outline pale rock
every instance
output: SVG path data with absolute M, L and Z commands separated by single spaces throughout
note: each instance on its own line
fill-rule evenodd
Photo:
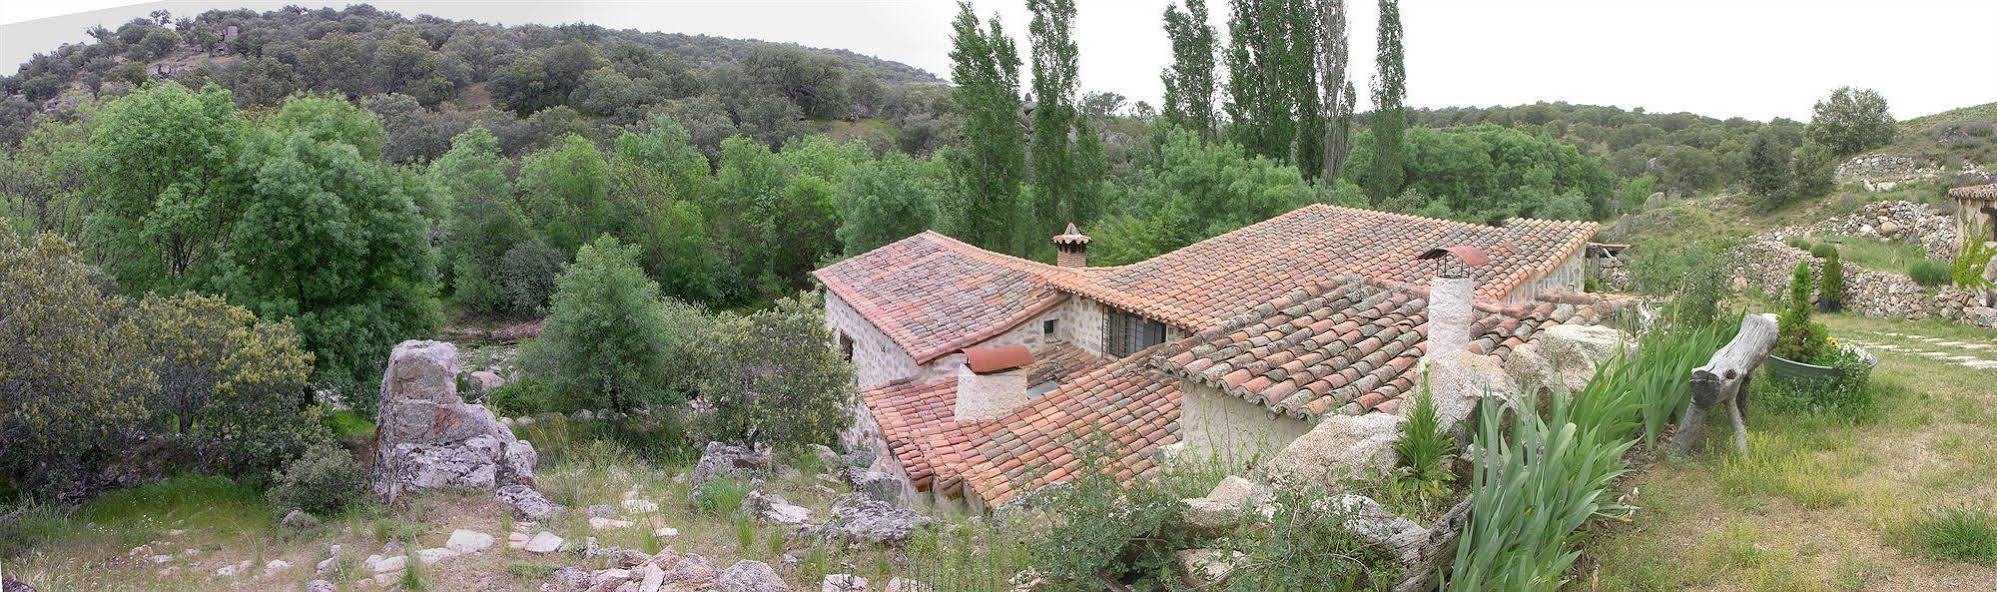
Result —
M 1243 522 L 1251 512 L 1261 513 L 1261 509 L 1273 499 L 1274 493 L 1272 488 L 1238 476 L 1229 475 L 1213 488 L 1207 496 L 1183 500 L 1186 506 L 1183 516 L 1185 526 L 1194 531 L 1214 535 L 1218 535 L 1232 529 Z
M 524 551 L 537 554 L 546 554 L 558 551 L 564 541 L 561 537 L 547 531 L 541 531 L 532 537 L 523 547 Z
M 587 507 L 585 511 L 586 515 L 592 518 L 610 518 L 615 516 L 616 512 L 615 508 L 607 504 L 597 504 Z
M 376 446 L 379 455 L 373 472 L 374 491 L 388 501 L 408 492 L 436 488 L 492 489 L 520 485 L 531 487 L 538 457 L 530 444 L 521 441 L 484 406 L 465 402 L 456 389 L 459 366 L 457 347 L 445 342 L 413 340 L 396 344 L 388 362 L 381 385 Z M 518 493 L 500 498 L 518 507 L 513 498 L 523 497 Z M 545 504 L 545 499 L 534 493 L 533 497 Z M 522 514 L 535 515 L 522 508 Z
M 251 566 L 250 560 L 244 560 L 238 563 L 224 566 L 215 571 L 216 577 L 233 577 L 245 573 Z
M 266 575 L 272 575 L 287 570 L 291 565 L 288 561 L 281 560 L 272 560 L 265 564 L 264 571 Z
M 326 580 L 316 579 L 308 582 L 305 587 L 305 592 L 337 592 L 337 586 L 331 582 Z
M 790 592 L 790 588 L 768 564 L 758 561 L 744 560 L 736 563 L 720 573 L 716 580 L 718 592 Z
M 733 478 L 745 481 L 753 477 L 768 474 L 774 464 L 774 456 L 767 450 L 753 450 L 747 447 L 722 444 L 718 442 L 708 442 L 700 459 L 688 474 L 689 496 L 690 501 L 707 482 L 719 478 Z
M 457 529 L 451 534 L 444 547 L 461 554 L 472 554 L 479 553 L 491 547 L 494 542 L 494 536 L 485 533 L 464 529 Z
M 1184 579 L 1195 589 L 1207 589 L 1216 587 L 1224 582 L 1234 569 L 1234 563 L 1241 559 L 1241 553 L 1231 553 L 1213 549 L 1189 549 L 1180 551 L 1175 555 Z
M 329 557 L 319 562 L 315 567 L 315 573 L 327 573 L 332 571 L 337 565 L 337 558 L 333 557 Z
M 674 537 L 679 535 L 680 531 L 672 527 L 660 527 L 653 530 L 653 535 L 659 537 Z
M 621 529 L 631 527 L 634 523 L 630 521 L 598 517 L 590 517 L 589 524 L 592 530 L 604 530 Z
M 372 569 L 378 574 L 382 574 L 392 572 L 399 572 L 407 567 L 407 557 L 404 555 L 395 555 L 382 558 L 376 561 L 371 562 Z
M 536 521 L 547 519 L 562 510 L 561 506 L 548 500 L 532 487 L 522 484 L 503 486 L 495 494 L 497 498 L 513 507 L 519 516 Z
M 417 555 L 420 562 L 425 565 L 431 565 L 448 558 L 462 554 L 454 549 L 440 547 L 438 548 L 430 548 L 417 551 Z
M 658 504 L 649 500 L 637 499 L 628 499 L 621 502 L 625 512 L 637 514 L 646 514 L 653 513 L 658 511 Z
M 821 583 L 821 592 L 853 592 L 864 591 L 868 589 L 867 580 L 858 576 L 850 574 L 831 574 L 824 577 Z
M 163 554 L 158 554 L 156 555 L 152 555 L 149 559 L 152 563 L 159 564 L 168 562 L 172 560 L 172 556 Z
M 665 572 L 660 566 L 648 563 L 640 568 L 642 579 L 638 588 L 638 592 L 658 592 L 662 586 L 665 578 Z
M 751 491 L 743 500 L 741 507 L 748 514 L 762 520 L 789 526 L 800 526 L 808 523 L 812 517 L 809 509 L 789 503 L 783 497 L 773 494 L 767 494 L 760 491 Z
M 890 579 L 884 588 L 885 592 L 934 592 L 933 588 L 917 580 L 907 579 L 897 577 Z
M 1392 448 L 1403 418 L 1388 413 L 1370 413 L 1358 416 L 1332 415 L 1324 417 L 1308 432 L 1277 453 L 1270 466 L 1277 476 L 1303 479 L 1328 487 L 1335 487 L 1350 479 L 1371 477 L 1391 469 L 1397 458 Z
M 799 536 L 815 538 L 822 541 L 843 543 L 858 542 L 881 544 L 897 544 L 907 540 L 918 530 L 930 524 L 931 519 L 915 511 L 894 506 L 858 493 L 850 493 L 834 499 L 831 505 L 831 514 L 827 522 L 807 529 Z

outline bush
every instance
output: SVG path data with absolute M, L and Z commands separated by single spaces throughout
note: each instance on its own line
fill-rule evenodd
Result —
M 513 246 L 502 255 L 499 265 L 498 291 L 510 301 L 510 310 L 518 314 L 530 314 L 540 310 L 557 290 L 556 280 L 566 262 L 564 255 L 558 250 L 540 241 L 526 241 Z
M 582 247 L 575 262 L 559 277 L 557 290 L 550 303 L 547 324 L 542 334 L 527 344 L 522 354 L 522 364 L 563 402 L 579 407 L 612 409 L 627 412 L 649 405 L 683 400 L 668 378 L 688 371 L 667 365 L 691 334 L 675 332 L 656 283 L 646 277 L 636 261 L 637 252 L 608 235 Z
M 1812 255 L 1818 258 L 1826 258 L 1837 251 L 1835 245 L 1827 242 L 1823 243 L 1817 243 L 1811 246 L 1808 250 Z
M 1107 464 L 1107 441 L 1083 442 L 1081 474 L 1064 486 L 1044 492 L 1046 497 L 1035 501 L 1052 511 L 1052 525 L 1030 550 L 1034 569 L 1060 589 L 1102 590 L 1099 578 L 1135 583 L 1130 589 L 1162 589 L 1177 582 L 1169 575 L 1175 553 L 1187 542 L 1181 522 L 1185 505 L 1176 495 L 1152 482 L 1138 482 L 1126 490 L 1114 475 L 1115 468 Z
M 1798 264 L 1793 273 L 1788 300 L 1783 311 L 1779 316 L 1779 335 L 1771 354 L 1790 360 L 1811 363 L 1823 352 L 1827 336 L 1827 329 L 1812 320 L 1811 309 L 1812 275 L 1808 261 Z
M 551 391 L 542 381 L 529 377 L 504 384 L 487 395 L 485 403 L 501 415 L 508 416 L 528 416 L 551 412 L 558 413 L 565 413 L 571 410 L 560 401 L 556 400 Z
M 1856 352 L 1832 346 L 1820 358 L 1808 362 L 1837 368 L 1839 372 L 1836 380 L 1795 382 L 1775 381 L 1754 381 L 1752 398 L 1757 404 L 1777 413 L 1827 413 L 1837 417 L 1860 419 L 1869 419 L 1878 408 L 1874 391 L 1870 383 L 1871 365 Z
M 349 451 L 331 445 L 319 445 L 311 448 L 272 476 L 272 485 L 267 494 L 275 509 L 281 512 L 296 508 L 313 513 L 324 514 L 338 510 L 363 497 L 367 486 L 367 474 Z
M 1993 283 L 1982 275 L 1989 262 L 1997 253 L 1997 244 L 1977 236 L 1973 240 L 1966 241 L 1961 254 L 1953 262 L 1950 273 L 1953 282 L 1958 286 L 1967 289 L 1991 288 Z
M 711 516 L 720 516 L 729 514 L 738 508 L 749 493 L 749 487 L 740 481 L 730 478 L 717 478 L 702 484 L 695 492 L 693 498 L 693 507 L 696 512 Z
M 1985 509 L 1965 507 L 1930 510 L 1913 524 L 1911 537 L 1929 556 L 1939 559 L 1960 561 L 1989 566 L 1997 566 L 1997 514 Z
M 1450 464 L 1455 444 L 1446 427 L 1440 421 L 1427 380 L 1425 375 L 1424 382 L 1406 415 L 1407 420 L 1400 425 L 1400 437 L 1394 441 L 1393 447 L 1399 459 L 1392 484 L 1395 491 L 1393 497 L 1412 501 L 1425 514 L 1432 513 L 1434 505 L 1445 501 L 1449 493 L 1449 486 L 1456 479 Z
M 1818 293 L 1819 305 L 1822 310 L 1829 312 L 1836 312 L 1841 308 L 1844 285 L 1844 278 L 1843 269 L 1838 250 L 1834 246 L 1825 258 Z
M 1949 265 L 1945 263 L 1931 259 L 1914 262 L 1908 269 L 1908 277 L 1921 286 L 1931 288 L 1951 284 L 1953 280 Z
M 773 308 L 743 316 L 731 316 L 717 321 L 709 336 L 711 348 L 698 385 L 703 401 L 713 404 L 713 411 L 698 420 L 703 440 L 767 444 L 780 450 L 815 443 L 830 444 L 851 419 L 848 409 L 854 396 L 852 367 L 836 349 L 823 315 L 820 294 L 812 293 L 778 301 Z
M 1240 566 L 1225 583 L 1227 591 L 1258 592 L 1272 590 L 1379 590 L 1389 588 L 1400 576 L 1396 562 L 1382 555 L 1344 526 L 1348 517 L 1335 506 L 1323 502 L 1330 496 L 1320 489 L 1304 486 L 1279 486 L 1272 501 L 1273 513 L 1266 528 L 1244 529 L 1244 535 L 1234 540 L 1235 550 L 1242 555 L 1233 565 Z
M 1796 236 L 1785 239 L 1785 244 L 1798 249 L 1808 252 L 1813 252 L 1813 243 L 1805 237 L 1800 236 Z

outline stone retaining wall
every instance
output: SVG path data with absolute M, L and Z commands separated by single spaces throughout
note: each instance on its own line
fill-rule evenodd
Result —
M 1904 275 L 1871 270 L 1848 264 L 1844 268 L 1843 306 L 1848 311 L 1870 317 L 1922 320 L 1932 318 L 1997 328 L 1997 309 L 1982 306 L 1975 294 L 1951 285 L 1932 289 L 1920 286 Z M 1770 238 L 1734 248 L 1729 254 L 1734 287 L 1737 291 L 1752 287 L 1772 296 L 1783 297 L 1787 292 L 1793 271 L 1799 262 L 1809 261 L 1813 275 L 1821 275 L 1822 261 L 1806 252 Z

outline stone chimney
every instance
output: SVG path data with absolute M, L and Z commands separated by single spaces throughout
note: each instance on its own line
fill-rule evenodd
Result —
M 970 348 L 965 350 L 966 362 L 958 371 L 957 396 L 953 411 L 954 419 L 959 422 L 992 420 L 1008 415 L 1028 401 L 1028 368 L 1034 360 L 1025 345 L 1008 345 Z
M 1079 268 L 1087 266 L 1087 246 L 1091 239 L 1087 236 L 1080 233 L 1073 223 L 1069 223 L 1063 234 L 1052 237 L 1052 241 L 1057 249 L 1057 266 Z
M 1422 359 L 1423 377 L 1432 393 L 1439 415 L 1459 441 L 1466 441 L 1470 435 L 1463 423 L 1474 411 L 1479 400 L 1494 387 L 1490 379 L 1495 368 L 1489 357 L 1471 355 L 1468 350 L 1475 313 L 1474 304 L 1476 281 L 1469 271 L 1487 260 L 1485 254 L 1475 247 L 1455 246 L 1430 250 L 1417 259 L 1434 261 L 1435 273 L 1430 282 L 1426 314 L 1427 320 L 1426 350 Z

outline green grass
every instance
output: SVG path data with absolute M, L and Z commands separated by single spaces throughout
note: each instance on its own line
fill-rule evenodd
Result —
M 1972 563 L 1988 566 L 1997 566 L 1997 514 L 1987 509 L 1964 507 L 1954 507 L 1929 511 L 1912 525 L 1910 536 L 1923 552 L 1933 558 Z
M 1875 270 L 1905 275 L 1915 263 L 1928 259 L 1924 248 L 1919 245 L 1895 241 L 1884 241 L 1867 238 L 1838 235 L 1810 237 L 1819 244 L 1835 244 L 1844 262 Z

